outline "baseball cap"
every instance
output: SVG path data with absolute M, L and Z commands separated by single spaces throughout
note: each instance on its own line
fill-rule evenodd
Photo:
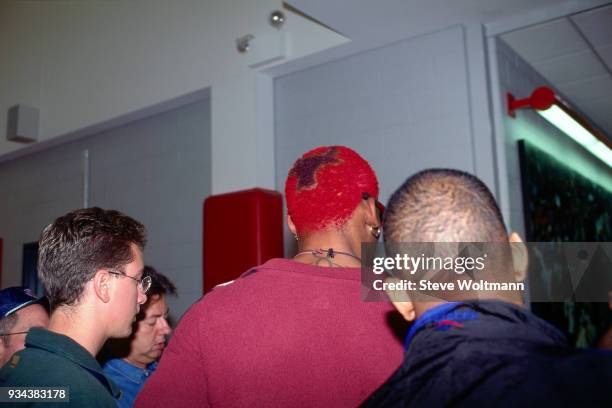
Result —
M 45 303 L 47 298 L 43 297 L 37 298 L 30 289 L 22 287 L 12 287 L 0 290 L 0 320 L 23 308 L 32 304 L 41 303 Z

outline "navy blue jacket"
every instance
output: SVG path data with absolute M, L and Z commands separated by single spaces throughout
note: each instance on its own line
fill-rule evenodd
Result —
M 419 317 L 411 329 L 406 340 L 407 348 L 403 365 L 362 405 L 366 407 L 386 407 L 491 406 L 601 406 L 612 407 L 612 353 L 593 350 L 577 350 L 570 348 L 564 336 L 554 327 L 522 308 L 503 302 L 488 301 L 482 302 L 449 303 L 431 309 Z

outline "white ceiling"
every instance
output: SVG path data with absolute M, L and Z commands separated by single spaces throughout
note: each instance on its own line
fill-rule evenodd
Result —
M 379 42 L 385 40 L 397 40 L 425 33 L 459 23 L 479 22 L 484 23 L 506 19 L 514 16 L 541 9 L 564 8 L 575 5 L 576 0 L 289 0 L 290 4 L 299 10 L 348 37 L 354 42 Z M 594 2 L 591 0 L 579 0 L 584 4 Z
M 612 137 L 612 4 L 584 12 L 557 19 L 502 35 L 502 39 L 508 44 L 543 76 L 572 103 L 587 116 L 610 137 Z
M 335 48 L 311 61 L 321 63 L 330 58 L 339 57 L 458 24 L 483 24 L 488 35 L 500 34 L 514 49 L 582 111 L 590 117 L 608 136 L 612 137 L 612 2 L 603 0 L 286 0 L 290 5 L 305 14 L 351 39 L 351 43 Z

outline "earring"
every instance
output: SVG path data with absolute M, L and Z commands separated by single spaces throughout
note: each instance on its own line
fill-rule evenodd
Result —
M 294 237 L 297 242 L 299 239 L 297 234 L 294 234 Z
M 374 236 L 377 240 L 380 238 L 381 232 L 380 226 L 368 226 L 370 230 L 371 235 Z

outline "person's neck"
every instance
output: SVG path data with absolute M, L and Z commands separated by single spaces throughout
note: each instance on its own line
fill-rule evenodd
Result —
M 415 314 L 417 319 L 426 312 L 431 309 L 435 307 L 436 307 L 449 302 L 443 301 L 415 301 L 414 304 Z
M 295 261 L 308 264 L 316 264 L 321 266 L 361 267 L 359 259 L 361 255 L 361 249 L 359 245 L 355 245 L 343 234 L 336 230 L 325 231 L 310 233 L 299 237 L 298 244 L 298 255 L 294 259 Z M 306 252 L 313 250 L 323 250 L 323 255 L 318 255 Z M 335 254 L 333 258 L 327 256 L 327 251 L 331 248 Z
M 417 319 L 419 317 L 429 310 L 435 307 L 450 302 L 448 301 L 415 301 L 414 306 Z M 480 296 L 478 299 L 484 301 L 499 301 L 507 303 L 512 304 L 519 307 L 524 307 L 524 304 L 520 298 L 514 299 L 504 297 L 500 295 L 492 295 L 488 296 Z M 474 298 L 469 297 L 463 300 L 459 299 L 455 299 L 452 301 L 470 301 L 475 300 L 478 298 L 474 297 Z
M 58 309 L 52 313 L 47 330 L 70 337 L 73 340 L 84 348 L 94 357 L 95 357 L 107 339 L 104 334 L 99 332 L 96 328 L 92 326 L 91 322 L 95 324 L 96 320 L 84 318 L 77 309 L 68 311 L 64 309 Z

